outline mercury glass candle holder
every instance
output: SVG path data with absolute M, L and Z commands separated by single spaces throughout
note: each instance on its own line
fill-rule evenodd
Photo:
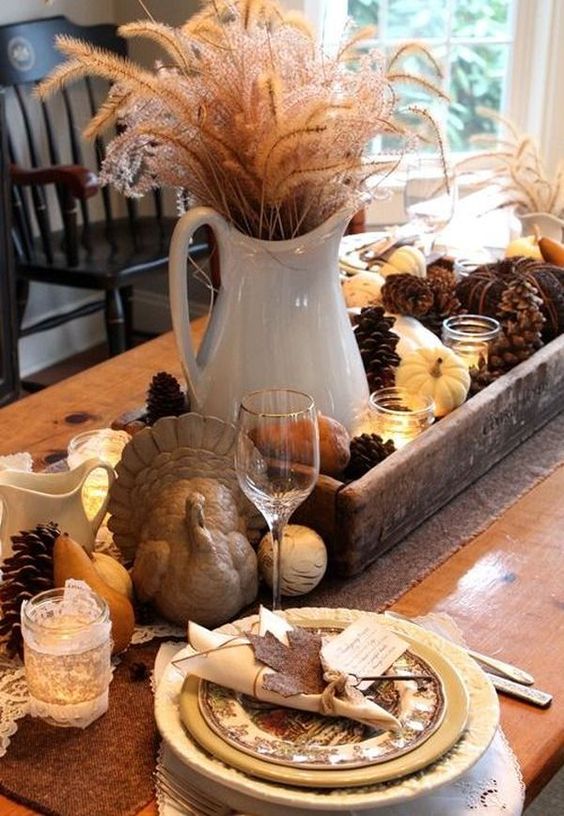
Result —
M 82 582 L 68 582 L 65 588 L 44 591 L 23 604 L 21 610 L 21 622 L 24 645 L 24 664 L 30 699 L 30 713 L 56 726 L 85 728 L 108 709 L 108 689 L 111 677 L 111 625 L 107 603 Z
M 450 348 L 464 361 L 468 368 L 479 368 L 487 364 L 490 344 L 498 337 L 501 329 L 499 322 L 493 318 L 480 315 L 465 314 L 450 317 L 443 321 L 442 328 L 442 340 L 445 345 Z
M 407 389 L 391 387 L 381 389 L 371 394 L 369 402 L 372 431 L 380 435 L 384 441 L 391 439 L 398 450 L 414 439 L 431 425 L 434 421 L 434 403 L 432 399 L 424 395 L 411 393 Z
M 68 447 L 68 464 L 71 469 L 94 457 L 98 458 L 114 468 L 120 461 L 123 449 L 130 439 L 130 435 L 124 431 L 117 431 L 110 428 L 103 428 L 80 433 L 71 440 Z M 96 469 L 88 478 L 83 487 L 83 502 L 88 519 L 93 519 L 101 506 L 108 491 L 108 475 L 102 469 Z

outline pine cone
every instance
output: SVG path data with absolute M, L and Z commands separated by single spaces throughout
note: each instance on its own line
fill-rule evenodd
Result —
M 509 284 L 517 277 L 530 282 L 537 290 L 542 302 L 540 308 L 546 320 L 543 329 L 543 339 L 546 343 L 564 331 L 564 277 L 560 277 L 554 266 L 531 258 L 519 257 L 512 257 L 490 264 L 483 265 L 457 283 L 456 293 L 466 310 L 471 313 L 497 317 L 503 294 Z
M 531 281 L 516 274 L 506 287 L 497 313 L 502 325 L 502 335 L 490 346 L 488 365 L 489 371 L 504 373 L 528 358 L 542 346 L 542 331 L 545 319 L 541 311 L 542 301 L 536 288 Z
M 175 377 L 163 371 L 158 373 L 153 377 L 148 390 L 147 397 L 147 424 L 152 425 L 159 419 L 166 416 L 179 416 L 185 413 L 189 410 L 187 399 Z
M 351 458 L 348 466 L 345 472 L 345 478 L 352 480 L 359 478 L 390 455 L 396 450 L 394 444 L 391 439 L 385 442 L 378 434 L 365 434 L 352 438 L 350 446 Z
M 5 641 L 8 655 L 12 658 L 16 653 L 23 654 L 23 647 L 20 620 L 20 611 L 23 601 L 31 598 L 40 592 L 53 588 L 53 548 L 56 538 L 61 534 L 57 525 L 52 522 L 45 525 L 39 525 L 31 531 L 23 531 L 18 535 L 12 537 L 13 554 L 2 563 L 3 582 L 0 586 L 0 605 L 2 612 L 0 623 L 0 638 Z
M 456 278 L 452 269 L 437 265 L 429 267 L 427 275 L 427 281 L 433 293 L 433 305 L 427 314 L 419 318 L 421 323 L 440 338 L 442 334 L 443 321 L 451 316 L 463 313 L 462 305 L 456 294 Z
M 441 261 L 430 265 L 427 269 L 427 281 L 434 291 L 443 291 L 454 292 L 456 285 L 456 276 L 452 267 L 441 264 Z
M 419 317 L 429 312 L 433 305 L 434 299 L 432 290 L 426 280 L 410 274 L 403 273 L 388 276 L 381 290 L 382 301 L 386 311 L 396 314 Z
M 395 381 L 395 368 L 400 364 L 400 359 L 395 350 L 400 338 L 391 331 L 394 321 L 393 317 L 385 317 L 384 309 L 380 307 L 365 307 L 361 311 L 356 323 L 355 335 L 365 369 L 370 390 L 374 391 L 384 387 L 393 386 Z
M 481 360 L 478 368 L 471 368 L 470 371 L 471 382 L 470 391 L 470 396 L 474 396 L 500 377 L 504 373 L 501 369 L 491 370 L 488 364 Z

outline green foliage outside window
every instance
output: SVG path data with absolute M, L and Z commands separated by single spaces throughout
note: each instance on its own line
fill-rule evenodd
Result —
M 451 102 L 447 111 L 434 111 L 447 117 L 446 126 L 450 149 L 456 151 L 465 151 L 471 149 L 470 139 L 473 134 L 491 132 L 494 126 L 491 120 L 481 117 L 477 111 L 481 106 L 500 111 L 503 105 L 504 87 L 507 74 L 510 46 L 507 41 L 510 37 L 510 14 L 511 0 L 456 0 L 452 3 L 451 46 L 446 65 L 446 49 L 448 0 L 387 0 L 385 20 L 382 0 L 348 0 L 349 15 L 361 26 L 370 25 L 375 26 L 378 46 L 409 39 L 417 39 L 427 44 L 438 58 L 442 59 Z M 421 102 L 425 99 L 419 92 L 409 89 L 407 97 L 410 101 Z M 495 42 L 496 37 L 507 42 Z

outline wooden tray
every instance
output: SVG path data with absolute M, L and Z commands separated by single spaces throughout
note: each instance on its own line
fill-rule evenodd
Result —
M 364 568 L 480 477 L 564 408 L 564 336 L 563 334 L 433 426 L 406 447 L 396 452 L 360 479 L 346 485 L 333 478 L 321 476 L 314 492 L 291 519 L 317 529 L 326 542 L 333 571 L 339 576 L 350 576 L 360 573 Z
M 291 518 L 293 522 L 306 524 L 319 532 L 328 547 L 331 568 L 335 574 L 344 577 L 356 575 L 480 477 L 564 408 L 564 334 L 531 357 L 440 421 L 407 446 L 393 454 L 360 479 L 348 484 L 327 476 L 321 476 L 313 493 Z M 118 418 L 112 425 L 133 432 L 144 424 L 139 421 L 144 411 L 140 409 Z

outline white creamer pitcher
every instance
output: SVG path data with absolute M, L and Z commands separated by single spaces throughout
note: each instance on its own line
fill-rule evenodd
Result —
M 256 389 L 289 387 L 312 395 L 318 410 L 342 422 L 350 431 L 365 410 L 368 398 L 367 380 L 341 292 L 338 267 L 339 243 L 351 213 L 339 212 L 309 234 L 285 241 L 264 241 L 243 235 L 211 208 L 194 208 L 180 219 L 173 234 L 169 258 L 170 293 L 173 327 L 189 390 L 193 410 L 230 421 L 235 418 L 242 394 Z M 195 355 L 190 335 L 186 264 L 190 239 L 197 228 L 206 224 L 214 228 L 220 255 L 221 285 L 199 353 Z
M 82 491 L 84 483 L 92 471 L 98 468 L 104 469 L 108 474 L 109 486 L 113 483 L 115 476 L 113 467 L 93 457 L 72 470 L 58 473 L 32 473 L 17 471 L 0 471 L 0 527 L 1 561 L 12 553 L 11 537 L 24 530 L 29 530 L 40 524 L 56 522 L 62 532 L 67 533 L 90 552 L 93 548 L 96 533 L 105 515 L 108 499 L 107 495 L 94 518 L 89 519 L 83 506 Z

